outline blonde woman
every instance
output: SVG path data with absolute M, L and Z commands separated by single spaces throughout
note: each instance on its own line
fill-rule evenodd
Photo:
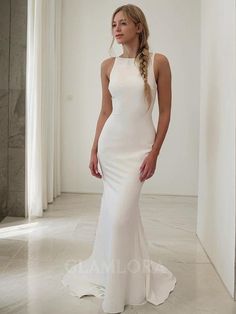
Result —
M 148 244 L 146 240 L 140 215 L 139 202 L 140 194 L 144 181 L 152 177 L 155 171 L 157 159 L 169 125 L 171 109 L 171 72 L 168 60 L 164 55 L 149 51 L 148 39 L 149 31 L 145 17 L 141 9 L 135 5 L 127 4 L 117 8 L 112 16 L 112 32 L 113 38 L 112 45 L 115 39 L 123 47 L 123 54 L 117 57 L 112 57 L 103 61 L 101 65 L 102 97 L 102 108 L 98 119 L 95 136 L 91 152 L 89 167 L 92 175 L 103 180 L 103 192 L 99 217 L 93 251 L 89 258 L 73 266 L 63 278 L 64 285 L 70 287 L 71 293 L 79 297 L 86 295 L 93 295 L 103 299 L 102 306 L 103 311 L 107 313 L 120 313 L 124 311 L 126 305 L 138 305 L 150 302 L 155 305 L 162 304 L 176 285 L 176 277 L 165 266 L 149 259 Z M 157 92 L 158 92 L 159 119 L 156 133 L 152 118 L 152 111 Z

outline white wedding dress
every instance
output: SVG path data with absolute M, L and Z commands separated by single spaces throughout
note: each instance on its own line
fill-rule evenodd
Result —
M 65 286 L 69 287 L 71 294 L 75 296 L 92 295 L 103 299 L 102 306 L 104 313 L 119 313 L 124 311 L 125 305 L 138 305 L 150 302 L 155 305 L 162 304 L 176 285 L 176 277 L 165 266 L 149 259 L 148 245 L 145 235 L 140 214 L 139 201 L 140 194 L 143 183 L 139 179 L 139 169 L 144 159 L 151 150 L 155 137 L 155 130 L 152 119 L 152 111 L 156 96 L 157 90 L 153 68 L 154 53 L 150 53 L 150 61 L 148 67 L 148 80 L 152 90 L 153 100 L 149 110 L 144 98 L 144 83 L 134 59 L 130 58 L 116 57 L 110 75 L 109 90 L 112 96 L 113 111 L 106 121 L 99 138 L 97 155 L 99 162 L 100 171 L 103 177 L 103 194 L 101 200 L 101 206 L 92 254 L 85 260 L 71 267 L 63 277 L 62 281 Z

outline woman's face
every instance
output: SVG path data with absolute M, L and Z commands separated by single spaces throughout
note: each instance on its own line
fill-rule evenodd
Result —
M 113 35 L 116 39 L 118 43 L 124 43 L 128 41 L 133 39 L 138 35 L 137 32 L 137 28 L 133 21 L 125 16 L 123 12 L 122 11 L 118 11 L 120 12 L 117 12 L 113 20 L 112 27 L 112 31 Z M 117 35 L 120 35 L 118 38 Z

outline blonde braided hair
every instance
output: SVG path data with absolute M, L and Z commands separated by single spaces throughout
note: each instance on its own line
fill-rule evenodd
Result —
M 149 36 L 149 31 L 146 19 L 144 14 L 141 9 L 137 6 L 132 4 L 127 4 L 119 7 L 113 12 L 111 21 L 113 24 L 113 20 L 117 12 L 122 11 L 126 17 L 130 18 L 136 25 L 140 23 L 142 26 L 142 30 L 139 34 L 139 45 L 135 59 L 138 64 L 140 75 L 142 76 L 144 83 L 144 91 L 145 99 L 148 105 L 148 110 L 150 106 L 152 101 L 152 95 L 151 88 L 148 82 L 148 67 L 150 60 L 149 45 L 147 40 Z M 114 42 L 114 36 L 112 42 L 110 46 L 110 51 Z

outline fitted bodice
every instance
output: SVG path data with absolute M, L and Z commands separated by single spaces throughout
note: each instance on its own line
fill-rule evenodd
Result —
M 151 115 L 156 96 L 157 91 L 157 87 L 155 79 L 154 70 L 153 66 L 154 54 L 150 53 L 150 58 L 148 68 L 148 83 L 150 84 L 152 93 L 152 102 L 150 107 L 147 113 L 147 103 L 145 102 L 144 87 L 144 81 L 139 71 L 137 62 L 135 64 L 135 58 L 130 58 L 116 57 L 110 74 L 110 81 L 108 87 L 112 97 L 112 101 L 113 109 L 112 114 L 117 114 L 126 115 L 127 117 L 131 116 L 133 118 L 140 118 L 147 114 Z
M 155 127 L 153 123 L 152 116 L 153 105 L 156 97 L 157 89 L 153 67 L 153 53 L 149 59 L 148 72 L 148 81 L 150 85 L 153 98 L 149 109 L 145 100 L 144 89 L 144 82 L 134 58 L 128 58 L 116 57 L 111 70 L 109 86 L 108 87 L 112 97 L 112 104 L 113 108 L 111 113 L 102 129 L 99 140 L 100 153 L 102 149 L 106 151 L 130 151 L 130 149 L 134 151 L 134 146 L 137 151 L 149 151 L 155 137 Z M 130 146 L 131 141 L 133 144 Z

